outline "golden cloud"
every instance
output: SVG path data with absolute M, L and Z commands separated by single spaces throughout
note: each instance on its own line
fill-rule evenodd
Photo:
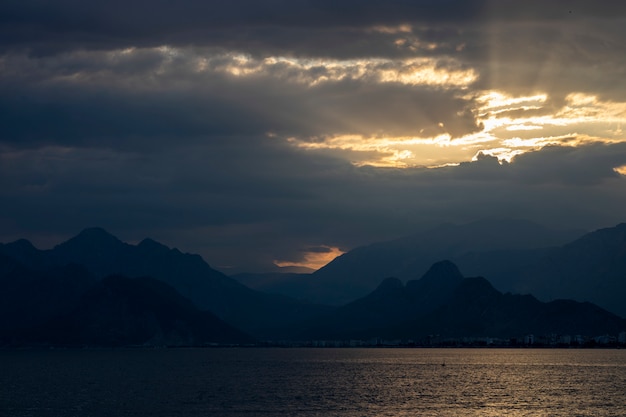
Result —
M 298 261 L 283 261 L 275 260 L 274 264 L 279 267 L 303 267 L 316 270 L 324 266 L 345 252 L 341 251 L 339 248 L 330 246 L 321 246 L 322 250 L 308 251 L 303 254 L 303 259 Z
M 626 136 L 621 128 L 626 122 L 626 103 L 601 101 L 595 96 L 578 93 L 572 93 L 566 97 L 564 106 L 550 114 L 538 116 L 525 116 L 525 110 L 543 110 L 548 98 L 548 94 L 542 93 L 519 97 L 514 97 L 500 91 L 488 91 L 477 95 L 474 101 L 477 122 L 483 126 L 483 130 L 453 139 L 446 133 L 430 137 L 411 136 L 393 137 L 373 135 L 330 135 L 322 139 L 290 138 L 289 142 L 295 146 L 310 150 L 337 150 L 354 152 L 353 164 L 403 168 L 416 166 L 439 167 L 475 159 L 479 153 L 496 157 L 501 161 L 511 161 L 515 156 L 547 146 L 581 146 L 591 143 L 616 143 L 626 141 Z M 512 111 L 518 111 L 516 117 L 511 116 Z M 622 173 L 623 168 L 616 168 L 617 172 Z

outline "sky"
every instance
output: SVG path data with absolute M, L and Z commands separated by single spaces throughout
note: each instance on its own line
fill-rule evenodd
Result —
M 226 273 L 271 271 L 286 266 L 319 267 L 341 253 L 367 243 L 395 238 L 446 222 L 461 223 L 492 217 L 524 218 L 551 227 L 591 230 L 626 222 L 626 2 L 611 1 L 411 0 L 306 0 L 154 1 L 2 0 L 0 10 L 0 243 L 25 238 L 46 249 L 96 225 L 133 244 L 149 237 L 186 252 L 200 253 L 210 265 Z

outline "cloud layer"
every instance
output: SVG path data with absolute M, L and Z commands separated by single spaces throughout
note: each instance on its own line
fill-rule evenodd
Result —
M 271 270 L 276 263 L 302 265 L 308 260 L 445 221 L 462 222 L 490 216 L 522 217 L 557 226 L 592 228 L 621 222 L 626 198 L 626 105 L 623 42 L 626 37 L 626 7 L 613 2 L 457 1 L 314 1 L 150 2 L 8 1 L 0 5 L 0 194 L 0 241 L 26 236 L 45 247 L 88 226 L 100 225 L 130 241 L 149 236 L 202 255 L 223 271 Z

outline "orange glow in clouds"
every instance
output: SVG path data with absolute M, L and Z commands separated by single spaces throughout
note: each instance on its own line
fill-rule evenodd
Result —
M 310 251 L 304 253 L 303 260 L 299 261 L 274 261 L 274 264 L 280 267 L 303 267 L 317 270 L 324 266 L 345 252 L 336 247 L 322 246 L 325 250 L 323 251 Z
M 625 165 L 618 167 L 614 168 L 614 172 L 615 171 L 620 174 L 624 176 L 626 176 L 626 165 Z

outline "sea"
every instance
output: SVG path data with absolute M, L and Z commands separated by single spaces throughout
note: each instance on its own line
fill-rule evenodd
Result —
M 548 349 L 308 348 L 162 348 L 158 349 L 0 350 L 0 417 L 145 416 L 222 416 L 226 417 L 277 416 L 364 416 L 485 417 L 498 416 L 593 417 L 626 416 L 626 349 Z

